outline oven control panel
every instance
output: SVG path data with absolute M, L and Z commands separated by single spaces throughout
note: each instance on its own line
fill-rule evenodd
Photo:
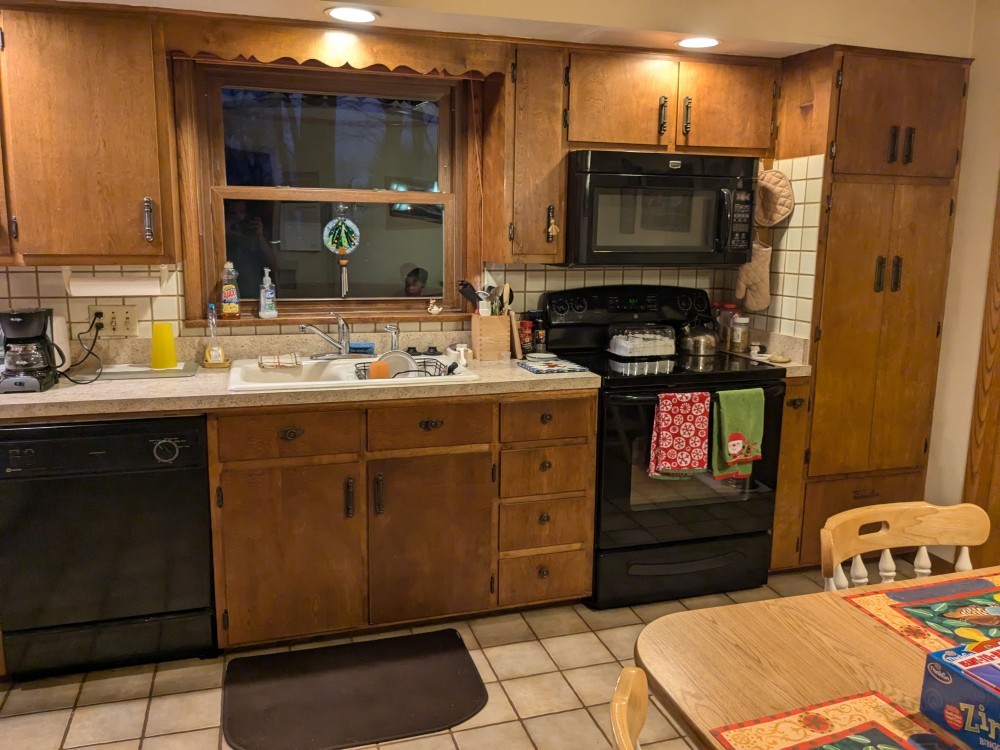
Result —
M 550 326 L 582 324 L 600 325 L 635 322 L 681 323 L 709 318 L 711 314 L 711 304 L 707 293 L 703 289 L 669 286 L 620 285 L 547 292 L 540 301 Z

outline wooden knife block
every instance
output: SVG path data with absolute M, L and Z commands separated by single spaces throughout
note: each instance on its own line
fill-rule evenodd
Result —
M 472 346 L 475 358 L 482 361 L 493 361 L 500 360 L 505 352 L 511 352 L 511 320 L 508 315 L 486 316 L 475 314 L 472 318 Z

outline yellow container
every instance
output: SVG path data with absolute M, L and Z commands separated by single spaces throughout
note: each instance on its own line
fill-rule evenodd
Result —
M 165 323 L 154 323 L 152 328 L 151 355 L 150 366 L 154 369 L 165 369 L 178 367 L 172 324 Z

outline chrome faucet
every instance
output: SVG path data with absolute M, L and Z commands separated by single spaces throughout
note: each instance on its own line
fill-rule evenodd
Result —
M 299 331 L 302 333 L 311 332 L 316 334 L 335 347 L 338 351 L 325 354 L 315 355 L 310 359 L 333 359 L 350 356 L 350 330 L 345 320 L 338 314 L 330 311 L 330 315 L 336 318 L 338 322 L 338 338 L 335 339 L 312 324 L 299 324 Z
M 400 350 L 400 334 L 398 325 L 394 324 L 386 324 L 384 327 L 384 331 L 390 333 L 390 351 L 396 351 Z

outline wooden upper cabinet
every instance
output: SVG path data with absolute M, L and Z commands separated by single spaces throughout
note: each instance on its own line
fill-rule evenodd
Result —
M 561 262 L 564 258 L 564 233 L 566 190 L 566 176 L 563 116 L 565 93 L 564 71 L 567 61 L 566 51 L 558 48 L 522 46 L 517 51 L 515 94 L 515 121 L 513 207 L 514 234 L 512 251 L 515 262 Z
M 569 141 L 664 146 L 672 146 L 676 123 L 677 62 L 653 55 L 603 52 L 573 52 L 570 57 L 569 111 L 568 136 Z
M 3 15 L 2 91 L 10 214 L 18 221 L 14 250 L 28 256 L 100 256 L 155 261 L 173 254 L 172 146 L 166 60 L 161 36 L 149 17 L 108 13 L 4 10 Z
M 966 71 L 965 63 L 846 52 L 843 62 L 841 91 L 836 134 L 836 154 L 833 164 L 835 173 L 948 178 L 954 176 L 960 142 Z
M 771 145 L 774 101 L 778 72 L 777 66 L 740 65 L 682 60 L 679 64 L 677 103 L 676 143 L 678 147 L 701 147 L 751 149 L 769 149 Z

